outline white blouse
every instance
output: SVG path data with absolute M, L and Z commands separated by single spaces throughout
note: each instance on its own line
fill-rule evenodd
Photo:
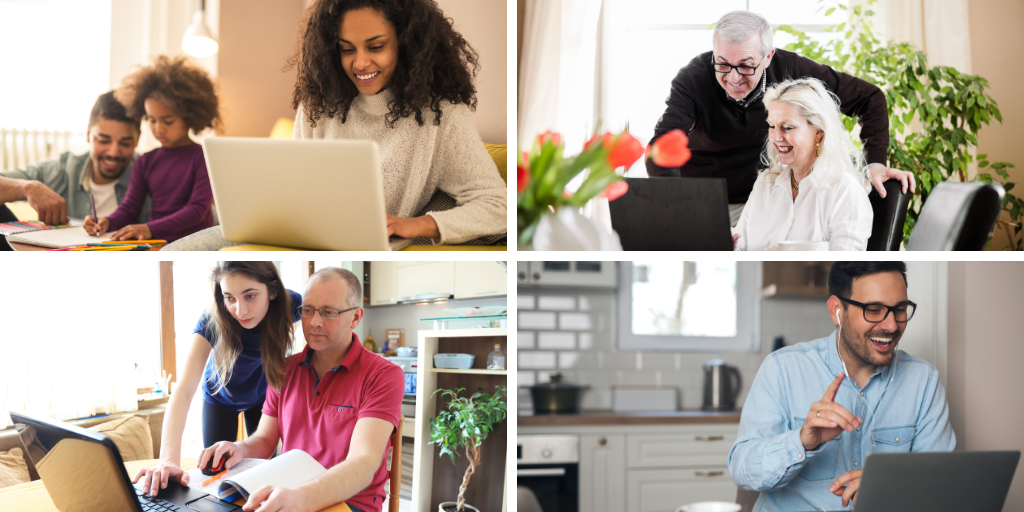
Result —
M 775 250 L 781 241 L 797 241 L 828 242 L 830 250 L 865 250 L 867 241 L 871 234 L 873 214 L 864 181 L 851 173 L 843 172 L 837 182 L 830 185 L 821 182 L 813 172 L 802 181 L 795 202 L 792 195 L 791 172 L 788 166 L 784 166 L 774 183 L 769 184 L 764 173 L 759 174 L 738 223 L 731 233 L 740 235 L 736 245 L 736 250 Z

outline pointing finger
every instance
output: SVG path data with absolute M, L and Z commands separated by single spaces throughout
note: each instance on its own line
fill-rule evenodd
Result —
M 845 375 L 843 372 L 840 372 L 835 379 L 828 387 L 822 400 L 824 402 L 833 402 L 837 394 L 839 388 Z

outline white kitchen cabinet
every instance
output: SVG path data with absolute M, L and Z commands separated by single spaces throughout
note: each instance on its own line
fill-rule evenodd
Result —
M 396 262 L 379 261 L 375 261 L 370 264 L 371 281 L 370 284 L 370 306 L 397 304 L 396 269 Z
M 464 299 L 490 297 L 499 297 L 507 295 L 507 271 L 496 261 L 461 261 L 455 262 L 454 287 L 454 299 Z
M 720 429 L 714 428 L 688 435 L 631 435 L 628 439 L 628 468 L 657 468 L 703 466 L 719 466 L 726 463 L 729 451 L 737 437 L 735 427 L 725 427 Z
M 520 262 L 517 266 L 517 283 L 521 285 L 569 287 L 600 288 L 614 289 L 616 285 L 617 273 L 617 262 L 601 261 L 544 261 L 542 262 Z
M 430 262 L 411 265 L 402 264 L 396 268 L 396 283 L 398 301 L 408 300 L 423 295 L 431 295 L 447 297 L 453 295 L 455 282 L 455 262 L 450 261 L 446 262 Z
M 674 512 L 683 505 L 705 501 L 735 502 L 737 489 L 725 465 L 679 469 L 629 470 L 627 480 L 628 512 Z
M 620 435 L 585 435 L 580 437 L 580 454 L 579 475 L 580 481 L 579 510 L 589 512 L 618 512 L 623 510 L 626 502 L 626 436 Z

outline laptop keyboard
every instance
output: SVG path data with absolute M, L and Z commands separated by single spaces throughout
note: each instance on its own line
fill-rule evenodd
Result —
M 135 491 L 139 500 L 141 507 L 144 512 L 167 512 L 183 510 L 183 508 L 164 500 L 153 497 L 139 489 L 135 487 Z

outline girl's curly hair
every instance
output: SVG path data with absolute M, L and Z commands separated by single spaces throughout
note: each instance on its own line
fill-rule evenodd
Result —
M 154 59 L 153 65 L 141 68 L 124 78 L 120 86 L 115 92 L 115 98 L 124 105 L 130 117 L 142 118 L 146 116 L 144 103 L 147 98 L 152 97 L 159 100 L 175 111 L 184 121 L 187 127 L 198 133 L 207 128 L 212 128 L 219 132 L 223 126 L 219 111 L 219 103 L 214 84 L 205 70 L 201 68 L 189 58 L 184 56 L 174 57 L 160 55 Z
M 395 30 L 398 41 L 398 63 L 387 88 L 393 95 L 385 120 L 392 129 L 399 119 L 413 116 L 420 127 L 424 124 L 422 109 L 428 107 L 434 114 L 433 125 L 440 125 L 442 101 L 465 104 L 475 111 L 477 100 L 473 80 L 479 67 L 478 54 L 453 26 L 453 21 L 444 15 L 434 0 L 317 0 L 306 12 L 297 38 L 295 54 L 289 59 L 286 68 L 297 67 L 297 76 L 292 102 L 293 109 L 303 106 L 312 126 L 325 114 L 331 119 L 340 112 L 344 124 L 351 104 L 360 92 L 342 69 L 338 33 L 342 16 L 349 11 L 368 7 L 378 11 Z

